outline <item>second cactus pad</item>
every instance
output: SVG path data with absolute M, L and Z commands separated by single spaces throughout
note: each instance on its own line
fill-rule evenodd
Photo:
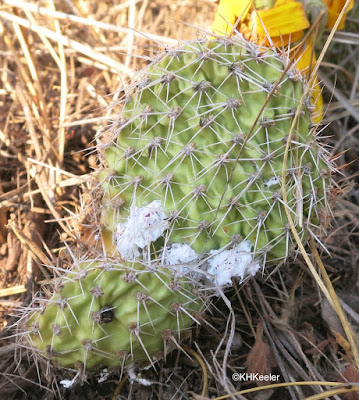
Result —
M 80 262 L 80 269 L 71 271 L 57 284 L 51 297 L 47 299 L 38 299 L 40 306 L 31 313 L 27 322 L 30 346 L 36 348 L 40 355 L 58 362 L 62 367 L 75 368 L 86 371 L 98 370 L 101 366 L 116 367 L 141 361 L 152 363 L 172 349 L 183 336 L 185 331 L 196 321 L 196 313 L 203 308 L 203 302 L 194 291 L 194 285 L 181 278 L 177 279 L 170 269 L 136 263 L 123 263 L 107 259 L 101 261 Z
M 307 229 L 315 230 L 328 207 L 329 162 L 325 151 L 316 140 L 316 127 L 312 125 L 310 93 L 303 95 L 305 88 L 304 79 L 289 62 L 286 56 L 261 48 L 238 37 L 228 39 L 186 42 L 182 47 L 163 53 L 140 74 L 138 80 L 124 90 L 122 111 L 111 132 L 104 136 L 100 149 L 107 164 L 100 177 L 104 189 L 103 210 L 105 230 L 110 233 L 120 253 L 125 256 L 132 256 L 119 245 L 125 224 L 134 209 L 158 203 L 157 214 L 163 216 L 163 233 L 152 238 L 156 251 L 167 247 L 172 243 L 183 243 L 190 246 L 199 255 L 229 246 L 234 236 L 249 244 L 254 258 L 279 261 L 286 257 L 292 242 L 285 209 L 289 209 L 298 231 L 304 236 Z M 283 168 L 285 169 L 288 204 L 284 205 L 281 181 Z M 287 161 L 283 164 L 286 144 L 292 128 L 291 139 Z

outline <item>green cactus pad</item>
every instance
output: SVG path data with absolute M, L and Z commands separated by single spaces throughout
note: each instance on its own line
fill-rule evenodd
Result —
M 204 306 L 201 300 L 193 291 L 193 287 L 183 279 L 176 279 L 170 270 L 165 268 L 151 267 L 136 263 L 123 264 L 107 260 L 103 262 L 85 262 L 80 265 L 81 269 L 76 272 L 71 272 L 56 285 L 54 294 L 51 299 L 42 301 L 39 310 L 32 313 L 27 323 L 31 345 L 48 357 L 63 367 L 83 369 L 87 371 L 98 370 L 101 366 L 116 367 L 140 361 L 153 362 L 162 356 L 180 340 L 184 333 L 196 320 L 195 315 Z
M 180 48 L 168 51 L 157 58 L 139 77 L 137 83 L 125 89 L 122 111 L 111 133 L 105 135 L 99 149 L 107 166 L 100 175 L 104 190 L 103 207 L 103 219 L 106 231 L 110 231 L 115 245 L 121 235 L 119 227 L 126 223 L 133 205 L 143 207 L 154 201 L 160 201 L 169 224 L 162 236 L 154 244 L 157 251 L 171 243 L 186 243 L 200 255 L 227 246 L 235 235 L 251 243 L 253 258 L 269 261 L 280 261 L 287 257 L 293 243 L 284 207 L 289 209 L 298 231 L 304 238 L 307 230 L 315 230 L 320 224 L 321 215 L 327 215 L 329 172 L 326 152 L 316 141 L 316 127 L 312 125 L 310 93 L 304 97 L 304 79 L 293 67 L 287 67 L 287 58 L 268 49 L 262 49 L 238 37 L 228 39 L 188 42 Z M 296 114 L 300 115 L 293 127 L 287 163 L 283 166 L 286 143 Z M 281 184 L 283 167 L 286 171 L 286 190 L 288 205 L 284 205 Z

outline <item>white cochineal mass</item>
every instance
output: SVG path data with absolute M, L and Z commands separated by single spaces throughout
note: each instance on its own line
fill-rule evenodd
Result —
M 233 248 L 226 250 L 210 250 L 211 257 L 208 260 L 209 267 L 207 271 L 213 278 L 215 283 L 220 286 L 231 284 L 231 277 L 239 277 L 242 281 L 246 276 L 250 275 L 254 276 L 260 267 L 259 263 L 254 261 L 251 251 L 251 243 L 247 240 L 233 246 Z
M 192 278 L 200 278 L 200 272 L 203 270 L 202 279 L 205 273 L 207 279 L 217 285 L 222 286 L 231 284 L 231 277 L 238 277 L 242 280 L 248 275 L 254 275 L 261 266 L 253 260 L 253 256 L 251 250 L 252 246 L 248 240 L 244 240 L 239 244 L 235 244 L 231 249 L 222 249 L 212 250 L 209 252 L 210 256 L 205 258 L 205 262 L 201 260 L 201 256 L 192 249 L 190 245 L 183 243 L 174 243 L 164 249 L 161 257 L 164 265 L 173 266 L 178 266 L 176 273 L 182 277 L 189 276 Z M 160 200 L 156 200 L 143 207 L 131 206 L 130 213 L 127 222 L 118 224 L 116 238 L 116 246 L 123 259 L 130 259 L 141 256 L 141 250 L 164 235 L 168 225 L 168 218 L 165 213 Z
M 199 279 L 204 276 L 202 273 L 198 273 L 197 268 L 200 259 L 200 255 L 193 250 L 190 245 L 183 243 L 173 243 L 173 244 L 164 248 L 161 255 L 161 260 L 164 265 L 169 266 L 173 266 L 172 270 L 175 275 L 184 277 L 185 276 L 190 277 L 194 279 Z
M 146 206 L 138 208 L 133 204 L 130 209 L 130 214 L 126 223 L 120 223 L 117 225 L 116 244 L 117 248 L 123 259 L 131 259 L 140 255 L 140 250 L 146 247 L 150 243 L 161 237 L 168 226 L 168 222 L 162 206 L 160 200 L 155 200 Z

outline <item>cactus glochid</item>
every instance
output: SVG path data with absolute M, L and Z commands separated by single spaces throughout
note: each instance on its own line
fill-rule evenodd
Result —
M 99 237 L 107 254 L 102 261 L 82 262 L 78 270 L 69 272 L 51 299 L 43 301 L 41 307 L 30 315 L 27 323 L 31 345 L 63 366 L 74 368 L 79 361 L 90 371 L 103 365 L 114 366 L 142 360 L 154 361 L 165 348 L 170 337 L 174 344 L 181 338 L 182 331 L 197 322 L 196 313 L 204 307 L 206 300 L 198 296 L 198 288 L 205 284 L 208 291 L 230 283 L 233 276 L 244 277 L 255 272 L 267 262 L 281 262 L 288 257 L 293 241 L 286 213 L 288 209 L 299 234 L 304 239 L 319 227 L 328 214 L 330 198 L 330 164 L 327 152 L 316 140 L 317 127 L 313 125 L 310 92 L 306 96 L 304 78 L 289 64 L 286 56 L 248 42 L 239 36 L 219 40 L 186 42 L 182 47 L 165 51 L 141 72 L 137 81 L 124 89 L 121 113 L 111 129 L 99 138 L 99 155 L 104 165 L 99 178 L 103 193 L 101 206 L 102 218 Z M 281 176 L 285 169 L 287 204 L 283 199 Z M 285 154 L 290 131 L 290 143 L 285 166 Z

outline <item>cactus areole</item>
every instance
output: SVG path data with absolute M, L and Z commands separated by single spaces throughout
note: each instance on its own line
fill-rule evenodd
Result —
M 103 189 L 101 236 L 110 260 L 82 263 L 80 269 L 71 272 L 62 280 L 61 287 L 27 320 L 31 345 L 61 365 L 73 368 L 79 363 L 87 370 L 95 370 L 102 366 L 118 366 L 143 360 L 152 362 L 165 353 L 169 342 L 176 345 L 183 335 L 183 331 L 199 320 L 195 314 L 204 307 L 206 300 L 196 295 L 205 285 L 213 292 L 216 287 L 230 284 L 233 276 L 244 277 L 253 274 L 266 263 L 276 263 L 285 260 L 294 244 L 286 215 L 287 208 L 302 239 L 322 225 L 328 214 L 330 194 L 330 164 L 327 152 L 317 141 L 310 94 L 305 95 L 305 81 L 293 66 L 289 66 L 286 56 L 248 42 L 238 36 L 228 39 L 186 42 L 182 47 L 165 51 L 139 74 L 137 81 L 123 89 L 122 110 L 112 128 L 99 138 L 99 154 L 104 166 L 98 178 Z M 283 200 L 281 176 L 285 169 L 287 204 Z M 290 132 L 290 143 L 286 164 L 284 156 Z

